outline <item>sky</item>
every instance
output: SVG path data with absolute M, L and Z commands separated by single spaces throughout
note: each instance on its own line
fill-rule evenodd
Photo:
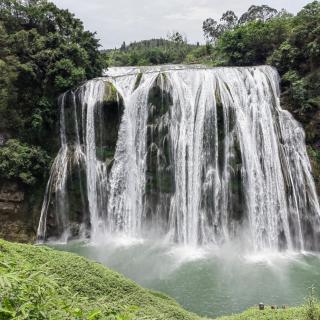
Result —
M 123 41 L 129 43 L 134 41 L 145 40 L 153 38 L 166 37 L 168 33 L 175 30 L 180 32 L 185 35 L 189 43 L 204 42 L 202 30 L 202 22 L 209 17 L 219 20 L 223 12 L 228 10 L 232 10 L 239 16 L 249 8 L 252 4 L 257 5 L 266 4 L 279 10 L 283 8 L 287 9 L 290 13 L 295 13 L 312 0 L 50 0 L 61 8 L 68 9 L 84 22 L 85 30 L 96 31 L 101 44 L 104 49 L 119 47 Z

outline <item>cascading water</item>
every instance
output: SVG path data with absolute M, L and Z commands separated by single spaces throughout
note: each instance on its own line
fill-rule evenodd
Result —
M 281 109 L 279 98 L 279 80 L 276 70 L 266 66 L 247 68 L 213 68 L 168 66 L 164 67 L 132 68 L 111 68 L 104 77 L 90 81 L 75 91 L 64 94 L 60 100 L 60 129 L 61 148 L 52 168 L 43 206 L 38 231 L 38 238 L 45 239 L 51 235 L 60 236 L 71 230 L 72 221 L 83 224 L 94 241 L 101 241 L 101 237 L 114 233 L 124 233 L 130 236 L 143 236 L 152 230 L 167 236 L 173 241 L 184 244 L 193 245 L 212 243 L 218 244 L 235 239 L 246 241 L 254 250 L 267 249 L 319 249 L 320 209 L 304 141 L 304 131 L 287 111 Z M 73 214 L 70 188 L 74 190 L 76 185 L 81 190 L 81 204 Z M 117 134 L 113 134 L 108 122 L 117 123 Z M 74 171 L 78 172 L 77 179 L 68 179 Z M 112 144 L 109 136 L 114 136 Z M 116 113 L 118 124 L 114 119 Z

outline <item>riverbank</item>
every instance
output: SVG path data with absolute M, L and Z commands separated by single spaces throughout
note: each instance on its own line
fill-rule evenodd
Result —
M 0 319 L 11 319 L 15 318 L 28 319 L 86 319 L 90 320 L 101 319 L 127 320 L 136 319 L 187 319 L 194 320 L 202 318 L 185 310 L 172 299 L 163 294 L 144 289 L 125 277 L 83 257 L 70 253 L 57 251 L 43 246 L 38 246 L 15 244 L 0 240 Z M 308 314 L 317 313 L 317 307 L 314 303 L 307 307 L 272 310 L 269 306 L 265 311 L 260 311 L 256 308 L 250 309 L 239 315 L 217 318 L 221 320 L 255 320 L 274 319 L 278 320 L 295 319 L 299 320 L 316 319 L 308 316 Z
M 268 309 L 261 311 L 256 308 L 252 308 L 240 314 L 230 316 L 220 317 L 214 320 L 306 320 L 319 319 L 319 317 L 311 317 L 313 316 L 308 317 L 305 307 L 301 307 L 284 309 L 277 309 L 273 310 L 269 306 Z

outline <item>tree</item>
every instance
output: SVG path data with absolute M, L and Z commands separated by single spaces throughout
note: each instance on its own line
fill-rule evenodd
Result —
M 46 151 L 50 154 L 56 153 L 59 142 L 54 134 L 59 113 L 57 105 L 57 98 L 59 94 L 76 86 L 86 80 L 100 75 L 105 64 L 99 51 L 99 42 L 93 33 L 84 30 L 83 23 L 67 10 L 62 10 L 46 0 L 0 0 L 0 130 L 6 133 L 20 143 L 22 147 L 15 147 L 15 156 L 19 160 L 19 151 L 22 162 L 27 151 L 33 148 L 39 148 L 39 155 Z M 3 178 L 6 170 L 10 171 L 10 166 L 15 164 L 11 161 L 8 168 L 0 172 L 0 179 Z M 25 183 L 28 179 L 22 179 Z M 40 165 L 41 159 L 38 159 Z
M 186 42 L 186 40 L 180 32 L 176 31 L 171 31 L 173 32 L 169 32 L 167 36 L 169 40 L 177 44 L 182 44 Z
M 315 71 L 320 65 L 320 2 L 314 1 L 307 5 L 293 18 L 292 29 L 290 36 L 274 52 L 269 61 L 276 66 L 281 72 L 286 72 L 294 68 L 299 74 L 303 75 L 309 72 Z
M 216 45 L 216 51 L 224 58 L 225 64 L 243 66 L 265 64 L 268 58 L 273 54 L 274 50 L 280 47 L 290 34 L 291 20 L 286 18 L 275 18 L 266 22 L 260 21 L 253 21 L 243 25 L 238 26 L 236 29 L 224 33 L 220 38 Z
M 204 34 L 205 38 L 209 41 L 214 42 L 221 36 L 223 32 L 223 28 L 222 25 L 218 24 L 217 21 L 211 18 L 207 18 L 203 23 L 203 27 L 202 27 Z
M 256 6 L 257 5 L 252 5 L 248 10 L 248 11 L 243 14 L 239 19 L 238 23 L 240 24 L 244 24 L 253 21 L 262 21 L 264 22 L 269 20 L 276 16 L 279 12 L 277 10 L 266 5 Z
M 203 23 L 203 30 L 205 38 L 209 41 L 214 42 L 221 37 L 224 32 L 234 29 L 237 25 L 238 19 L 234 12 L 230 10 L 225 12 L 222 16 L 220 20 L 221 22 L 220 24 L 215 20 L 211 18 L 206 19 Z
M 126 44 L 124 40 L 120 48 L 120 51 L 126 51 Z
M 320 66 L 320 2 L 314 1 L 306 6 L 291 20 L 293 21 L 290 35 L 287 38 L 273 53 L 269 58 L 268 62 L 274 65 L 283 76 L 283 84 L 287 90 L 288 100 L 293 109 L 302 115 L 315 113 L 320 107 L 320 74 L 319 70 Z M 305 122 L 305 119 L 301 119 L 301 122 Z M 307 136 L 310 140 L 315 138 L 311 138 Z M 315 115 L 314 119 L 318 118 Z M 313 123 L 318 123 L 314 120 Z
M 7 179 L 18 179 L 23 183 L 29 185 L 33 185 L 39 180 L 44 179 L 45 173 L 49 168 L 50 159 L 46 152 L 44 152 L 41 148 L 27 145 L 17 140 L 11 139 L 6 142 L 5 146 L 0 148 L 0 177 Z
M 1 113 L 0 118 L 6 118 L 13 106 L 16 119 L 11 119 L 2 129 L 10 130 L 14 128 L 15 133 L 32 143 L 38 143 L 45 130 L 51 130 L 57 114 L 56 104 L 55 102 L 58 94 L 75 86 L 87 79 L 100 75 L 103 67 L 103 61 L 98 50 L 99 44 L 93 33 L 84 30 L 82 22 L 74 17 L 69 11 L 59 9 L 52 3 L 42 0 L 23 1 L 19 0 L 0 0 L 0 18 L 2 25 L 0 32 L 5 43 L 0 52 L 0 58 L 14 74 L 11 84 L 14 88 L 10 95 L 10 106 L 4 104 L 0 106 Z M 39 120 L 35 126 L 35 117 Z
M 220 20 L 221 21 L 222 21 L 224 27 L 224 31 L 228 31 L 233 29 L 237 26 L 238 22 L 238 18 L 234 12 L 230 10 L 227 10 L 222 16 Z
M 238 26 L 254 21 L 261 21 L 265 22 L 275 17 L 288 14 L 287 12 L 283 10 L 279 14 L 277 10 L 270 7 L 266 5 L 258 6 L 252 5 L 239 19 L 234 12 L 230 10 L 226 11 L 222 16 L 219 24 L 215 19 L 209 18 L 204 21 L 202 26 L 205 38 L 212 42 L 216 42 L 225 32 L 230 31 L 234 29 Z

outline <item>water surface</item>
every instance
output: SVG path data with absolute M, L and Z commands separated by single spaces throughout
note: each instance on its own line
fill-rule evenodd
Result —
M 309 288 L 314 285 L 316 288 L 320 288 L 320 256 L 315 254 L 290 252 L 284 253 L 271 252 L 249 253 L 233 246 L 225 246 L 219 249 L 212 246 L 199 248 L 175 245 L 165 242 L 137 239 L 132 239 L 116 237 L 102 244 L 97 245 L 85 242 L 75 242 L 67 244 L 54 244 L 55 248 L 80 254 L 103 264 L 108 267 L 121 273 L 144 287 L 164 292 L 177 300 L 182 306 L 191 311 L 201 315 L 213 317 L 240 312 L 260 302 L 270 305 L 287 305 L 291 306 L 303 304 Z

